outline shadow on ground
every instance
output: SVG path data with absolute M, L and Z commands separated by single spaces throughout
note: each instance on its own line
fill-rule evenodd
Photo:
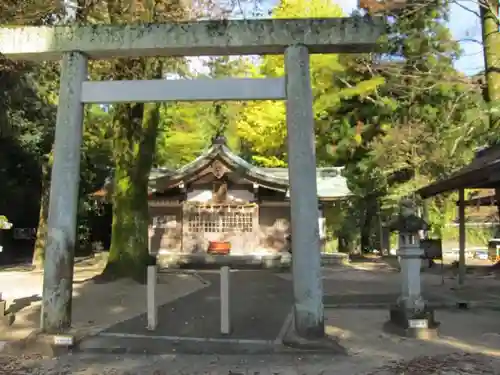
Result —
M 292 302 L 292 294 L 290 282 L 276 277 L 273 273 L 266 271 L 238 271 L 230 273 L 231 338 L 243 340 L 275 340 L 285 319 L 291 310 Z M 119 323 L 109 328 L 104 332 L 139 334 L 153 336 L 166 336 L 200 338 L 228 338 L 220 333 L 220 276 L 216 273 L 204 273 L 200 275 L 210 283 L 208 287 L 158 307 L 158 328 L 153 332 L 146 330 L 147 322 L 146 314 Z
M 198 274 L 208 283 L 207 287 L 158 307 L 158 325 L 155 331 L 147 331 L 147 317 L 145 313 L 135 317 L 118 323 L 110 327 L 97 336 L 82 342 L 80 346 L 81 350 L 104 350 L 115 353 L 124 352 L 173 353 L 267 353 L 274 351 L 277 340 L 291 310 L 293 298 L 290 282 L 276 276 L 273 272 L 264 270 L 257 271 L 241 270 L 230 273 L 230 299 L 231 333 L 227 335 L 220 334 L 220 277 L 218 272 L 202 271 Z M 162 283 L 157 288 L 163 288 Z
M 6 314 L 13 313 L 17 313 L 23 309 L 28 307 L 32 305 L 33 303 L 41 301 L 41 296 L 36 294 L 31 296 L 14 299 L 13 303 L 9 305 L 5 312 Z

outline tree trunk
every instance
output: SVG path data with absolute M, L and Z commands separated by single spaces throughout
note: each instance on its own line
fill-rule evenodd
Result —
M 489 6 L 484 5 L 480 5 L 480 11 L 483 40 L 483 44 L 485 72 L 487 87 L 485 98 L 491 108 L 500 104 L 500 42 L 499 19 L 499 7 L 498 0 L 490 0 L 486 2 Z M 490 129 L 497 129 L 500 124 L 500 115 L 495 111 L 491 111 L 489 117 L 490 125 Z M 495 193 L 497 200 L 497 209 L 500 218 L 500 205 L 498 199 L 500 196 L 500 189 L 496 188 Z M 497 141 L 498 135 L 495 131 L 493 134 L 493 141 Z
M 40 204 L 39 219 L 37 231 L 32 260 L 32 265 L 37 269 L 43 269 L 45 254 L 45 248 L 47 236 L 47 224 L 49 207 L 50 187 L 52 160 L 52 155 L 51 153 L 47 160 L 44 161 L 42 165 L 42 180 Z
M 355 243 L 354 239 L 349 236 L 341 234 L 338 238 L 338 246 L 339 252 L 350 254 L 353 254 L 355 249 Z
M 495 201 L 497 209 L 497 213 L 499 220 L 500 218 L 500 187 L 495 187 Z
M 140 281 L 144 281 L 146 274 L 146 267 L 150 258 L 148 250 L 148 229 L 149 221 L 148 198 L 148 180 L 154 157 L 159 121 L 160 104 L 122 104 L 114 106 L 114 118 L 113 145 L 115 169 L 112 199 L 113 213 L 111 243 L 108 262 L 104 273 L 118 277 L 132 277 Z M 180 0 L 141 3 L 132 1 L 108 0 L 107 7 L 111 24 L 126 24 L 150 22 L 161 22 L 185 19 L 187 14 Z M 163 59 L 154 59 L 138 58 L 136 59 L 117 59 L 112 69 L 115 80 L 126 79 L 163 79 Z
M 114 125 L 114 140 L 113 144 L 115 168 L 113 193 L 112 198 L 113 212 L 111 245 L 105 274 L 110 274 L 116 277 L 131 277 L 140 281 L 144 281 L 146 268 L 150 258 L 148 250 L 148 227 L 149 223 L 148 200 L 148 181 L 155 150 L 156 138 L 159 122 L 159 104 L 125 104 L 115 106 Z M 125 75 L 133 73 L 137 78 L 139 71 L 144 72 L 143 76 L 151 78 L 161 78 L 162 72 L 162 64 L 158 61 L 153 61 L 148 68 L 144 59 L 129 62 L 119 62 L 114 70 L 124 73 L 118 78 L 123 80 Z
M 373 249 L 372 238 L 372 229 L 373 220 L 377 213 L 377 209 L 376 202 L 375 198 L 371 196 L 367 196 L 365 199 L 365 213 L 363 222 L 361 228 L 361 237 L 360 246 L 363 253 L 369 251 L 367 250 Z
M 483 39 L 483 45 L 485 69 L 487 88 L 486 100 L 491 106 L 500 104 L 500 43 L 499 18 L 499 7 L 498 0 L 487 0 L 489 6 L 485 5 L 480 6 L 480 11 Z M 492 114 L 490 117 L 491 126 L 494 127 L 498 126 L 498 121 L 500 117 L 498 114 Z

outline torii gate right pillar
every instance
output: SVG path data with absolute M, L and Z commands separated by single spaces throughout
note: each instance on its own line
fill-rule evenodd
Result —
M 307 47 L 303 45 L 288 46 L 285 53 L 286 87 L 286 114 L 288 141 L 288 161 L 290 189 L 292 247 L 292 261 L 294 304 L 294 319 L 295 331 L 300 337 L 308 339 L 316 339 L 321 338 L 325 335 L 324 324 L 324 316 L 319 234 L 318 223 L 315 144 L 312 89 L 310 80 L 309 57 L 309 52 Z

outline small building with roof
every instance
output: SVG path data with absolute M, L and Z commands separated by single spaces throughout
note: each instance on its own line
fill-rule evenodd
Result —
M 209 262 L 219 262 L 222 254 L 227 259 L 255 259 L 260 262 L 263 257 L 279 258 L 284 254 L 288 255 L 289 248 L 290 220 L 289 181 L 287 168 L 261 168 L 249 163 L 231 151 L 222 137 L 214 141 L 211 147 L 190 163 L 176 170 L 162 169 L 154 169 L 151 173 L 149 183 L 149 204 L 151 219 L 149 230 L 150 252 L 156 255 L 161 264 Z M 325 220 L 322 208 L 336 201 L 346 199 L 351 193 L 343 176 L 341 167 L 317 168 L 318 207 L 310 207 L 319 211 L 319 232 L 321 238 L 325 238 Z M 226 245 L 222 252 L 220 245 Z
M 451 174 L 446 178 L 435 182 L 418 190 L 418 194 L 423 198 L 427 198 L 448 192 L 461 189 L 497 189 L 500 185 L 500 144 L 487 147 L 478 150 L 473 160 L 467 165 Z M 484 197 L 482 203 L 487 203 Z M 470 204 L 476 204 L 476 202 Z
M 498 205 L 500 194 L 500 144 L 495 144 L 488 147 L 482 148 L 476 151 L 474 159 L 467 165 L 460 169 L 450 174 L 448 177 L 421 188 L 417 192 L 424 200 L 438 195 L 455 191 L 459 192 L 458 209 L 459 239 L 459 284 L 463 284 L 465 279 L 466 237 L 466 221 L 465 210 L 466 206 L 474 206 L 478 207 L 489 206 L 500 210 L 500 206 Z M 467 200 L 465 193 L 466 189 L 482 190 L 483 194 L 479 193 Z M 496 261 L 499 259 L 500 250 L 495 247 L 492 259 Z M 487 212 L 487 214 L 491 214 L 491 211 Z

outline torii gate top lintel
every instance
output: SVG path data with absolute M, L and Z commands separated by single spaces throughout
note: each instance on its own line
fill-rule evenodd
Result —
M 196 56 L 209 55 L 250 55 L 283 54 L 287 46 L 298 44 L 306 45 L 310 53 L 366 53 L 375 49 L 378 39 L 384 31 L 384 22 L 381 18 L 346 17 L 342 18 L 235 20 L 125 25 L 100 25 L 37 27 L 0 27 L 0 53 L 11 59 L 28 60 L 59 60 L 65 52 L 78 51 L 93 59 L 106 59 L 116 57 Z

